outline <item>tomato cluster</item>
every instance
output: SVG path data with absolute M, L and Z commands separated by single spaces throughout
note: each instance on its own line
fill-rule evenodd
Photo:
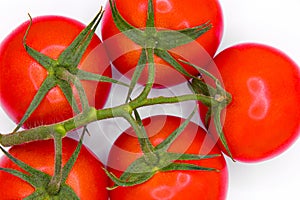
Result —
M 100 12 L 88 26 L 69 18 L 58 16 L 42 16 L 31 19 L 17 27 L 0 45 L 0 102 L 7 115 L 17 124 L 17 128 L 10 134 L 0 136 L 0 143 L 12 146 L 8 152 L 1 148 L 6 155 L 0 159 L 0 179 L 1 199 L 39 198 L 62 199 L 151 199 L 194 199 L 217 200 L 226 199 L 228 187 L 228 173 L 226 156 L 234 161 L 247 162 L 258 162 L 275 157 L 290 147 L 300 134 L 300 70 L 296 63 L 278 49 L 263 44 L 251 43 L 238 44 L 216 53 L 222 39 L 224 26 L 222 8 L 217 0 L 189 0 L 185 1 L 135 0 L 130 2 L 123 0 L 108 0 L 104 13 Z M 122 116 L 131 126 L 118 137 L 112 145 L 107 163 L 103 164 L 82 143 L 64 136 L 71 131 L 83 127 L 83 134 L 88 131 L 88 124 L 94 121 Z M 195 123 L 191 121 L 192 114 L 187 118 L 164 115 L 153 116 L 141 119 L 137 108 L 163 103 L 176 103 L 188 100 L 197 100 L 195 112 L 200 115 L 202 122 Z M 112 83 L 128 87 L 128 96 L 124 104 L 109 108 L 103 108 L 111 92 Z M 176 97 L 148 97 L 151 90 L 159 90 L 185 83 L 191 87 L 190 94 Z M 116 80 L 111 76 L 114 68 L 131 81 L 127 84 Z M 144 89 L 138 97 L 133 97 L 132 92 L 137 84 L 141 85 Z M 101 39 L 94 33 L 101 20 Z

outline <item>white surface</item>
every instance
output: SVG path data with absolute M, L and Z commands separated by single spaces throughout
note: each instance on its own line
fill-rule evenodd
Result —
M 271 45 L 284 51 L 300 65 L 300 58 L 299 54 L 300 50 L 300 26 L 299 22 L 300 14 L 299 9 L 300 5 L 300 1 L 296 0 L 287 0 L 283 1 L 279 0 L 220 0 L 223 9 L 225 22 L 225 31 L 220 50 L 226 47 L 237 43 L 246 41 L 259 42 Z M 300 184 L 300 140 L 289 149 L 277 158 L 258 164 L 247 164 L 233 163 L 228 159 L 230 178 L 229 183 L 228 200 L 265 200 L 300 199 L 300 192 L 299 188 Z M 77 0 L 45 0 L 41 1 L 35 0 L 29 0 L 23 1 L 17 0 L 1 1 L 0 12 L 0 41 L 12 30 L 22 22 L 28 19 L 27 14 L 29 12 L 33 16 L 52 14 L 68 16 L 83 22 L 88 23 L 93 17 L 99 7 L 106 4 L 106 0 L 91 0 L 87 1 Z M 104 144 L 108 141 L 112 142 L 122 129 L 128 126 L 122 122 L 118 122 L 119 128 L 119 132 L 111 133 L 117 129 L 109 125 L 115 125 L 115 121 L 111 120 L 105 120 L 98 124 L 94 123 L 91 127 L 98 132 L 110 133 L 104 136 L 95 132 L 94 136 L 87 138 L 86 142 L 103 160 L 109 147 Z M 9 133 L 15 126 L 0 108 L 0 133 Z M 145 115 L 154 114 L 157 110 L 165 112 L 168 112 L 168 108 L 164 106 L 159 106 L 145 111 Z M 92 143 L 94 137 L 98 137 L 104 141 L 101 147 Z M 180 109 L 174 109 L 177 114 L 185 112 L 186 106 L 182 105 Z M 110 98 L 108 106 L 116 102 L 116 98 Z

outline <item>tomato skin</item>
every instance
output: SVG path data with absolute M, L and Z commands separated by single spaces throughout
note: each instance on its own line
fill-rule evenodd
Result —
M 9 34 L 0 45 L 0 101 L 3 108 L 13 121 L 17 123 L 20 121 L 41 84 L 47 75 L 47 71 L 27 54 L 22 42 L 26 30 L 30 22 L 26 21 Z M 52 58 L 57 58 L 62 51 L 66 48 L 85 27 L 85 25 L 72 19 L 60 16 L 40 16 L 33 19 L 32 25 L 26 40 L 28 45 Z M 72 117 L 74 113 L 59 87 L 56 87 L 50 90 L 39 106 L 32 114 L 24 124 L 23 128 L 30 128 L 35 126 L 55 123 Z M 100 39 L 95 35 L 87 49 L 79 65 L 80 69 L 111 77 L 111 70 L 108 59 Z M 99 83 L 88 81 L 81 81 L 86 91 L 90 105 L 100 108 L 104 106 L 110 90 L 111 84 L 107 83 Z M 75 94 L 75 98 L 79 102 L 77 91 L 73 90 Z
M 66 182 L 74 191 L 80 199 L 86 200 L 95 199 L 108 200 L 108 193 L 106 189 L 108 182 L 107 176 L 102 169 L 103 165 L 90 150 L 83 145 L 79 154 L 78 158 L 69 175 Z M 42 171 L 50 175 L 53 175 L 54 167 L 54 145 L 53 140 L 46 140 L 44 141 L 40 141 L 28 143 L 11 147 L 9 150 L 10 154 L 34 168 Z M 0 171 L 0 189 L 1 199 L 22 199 L 34 192 L 34 188 L 30 185 L 22 180 L 6 172 Z M 68 160 L 77 146 L 78 142 L 73 139 L 67 137 L 63 139 L 63 152 L 62 161 L 64 165 Z M 0 166 L 5 168 L 20 169 L 5 156 L 0 158 Z
M 219 4 L 218 0 L 190 0 L 186 1 L 172 0 L 165 1 L 157 0 L 153 0 L 154 8 L 155 25 L 157 29 L 164 29 L 177 30 L 194 27 L 200 25 L 209 21 L 213 24 L 213 28 L 197 39 L 196 42 L 186 44 L 168 51 L 176 58 L 188 59 L 191 62 L 195 62 L 201 66 L 207 63 L 215 53 L 221 40 L 223 33 L 223 17 L 221 8 Z M 131 77 L 136 66 L 141 53 L 141 47 L 136 44 L 119 31 L 114 22 L 109 4 L 107 4 L 103 18 L 101 30 L 103 40 L 108 52 L 108 54 L 114 65 L 119 71 L 127 77 Z M 135 27 L 142 28 L 146 27 L 147 7 L 148 0 L 133 0 L 129 6 L 127 0 L 115 0 L 116 5 L 121 15 L 126 21 Z M 181 76 L 176 70 L 160 58 L 155 56 L 154 61 L 156 65 L 155 82 L 155 86 L 169 87 L 186 81 L 186 77 Z M 197 75 L 198 71 L 187 65 L 182 65 L 186 70 L 193 75 Z M 138 83 L 145 84 L 147 77 L 147 71 L 146 69 Z
M 212 167 L 221 171 L 217 172 L 191 171 L 180 171 L 158 172 L 148 181 L 139 185 L 128 187 L 119 187 L 109 192 L 110 200 L 129 200 L 142 199 L 146 200 L 161 199 L 200 199 L 207 200 L 226 199 L 228 175 L 226 163 L 223 156 L 215 158 L 197 161 L 184 161 L 206 167 Z M 181 135 L 173 143 L 168 151 L 170 152 L 198 154 L 220 154 L 221 152 L 215 145 L 212 139 L 206 134 L 202 128 L 191 122 Z M 123 133 L 115 142 L 109 154 L 108 163 L 109 170 L 118 176 L 137 158 L 141 155 L 141 150 L 137 138 L 133 135 L 134 131 L 130 128 Z M 150 138 L 150 140 L 154 146 L 158 145 L 162 141 L 183 122 L 181 118 L 170 116 L 153 116 L 142 121 Z
M 244 43 L 227 48 L 215 57 L 214 61 L 221 75 L 225 88 L 232 96 L 232 101 L 228 106 L 222 116 L 224 123 L 223 130 L 234 159 L 245 162 L 257 162 L 272 158 L 285 150 L 298 138 L 300 131 L 300 108 L 299 104 L 300 100 L 300 71 L 295 62 L 282 52 L 272 47 L 260 44 L 250 43 Z M 215 136 L 216 131 L 213 125 L 209 128 Z M 224 146 L 219 143 L 221 148 Z

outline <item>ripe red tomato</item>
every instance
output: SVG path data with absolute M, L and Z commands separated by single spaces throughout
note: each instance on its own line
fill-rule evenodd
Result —
M 223 155 L 209 159 L 193 161 L 176 161 L 190 163 L 205 167 L 211 167 L 220 170 L 219 172 L 213 171 L 188 171 L 180 170 L 165 172 L 158 172 L 148 181 L 138 185 L 127 187 L 118 187 L 110 192 L 110 200 L 127 200 L 144 199 L 142 200 L 165 199 L 179 200 L 184 199 L 194 199 L 213 200 L 226 199 L 228 175 L 226 163 Z M 170 147 L 167 152 L 183 153 L 209 155 L 212 154 L 222 154 L 210 137 L 202 128 L 192 122 L 190 122 L 186 128 Z M 120 137 L 115 141 L 109 154 L 107 167 L 118 177 L 135 160 L 142 155 L 139 143 L 132 128 L 130 128 L 122 133 Z M 153 145 L 156 146 L 169 136 L 183 121 L 181 118 L 170 116 L 153 116 L 142 121 Z
M 30 22 L 27 21 L 18 27 L 6 37 L 0 46 L 0 101 L 3 108 L 13 121 L 17 123 L 20 121 L 37 91 L 46 77 L 48 72 L 27 54 L 23 46 L 22 40 Z M 85 26 L 79 22 L 65 17 L 57 16 L 41 16 L 33 19 L 33 23 L 26 40 L 28 45 L 40 52 L 54 59 L 70 44 Z M 41 103 L 24 124 L 25 128 L 54 123 L 72 117 L 74 113 L 59 87 L 55 87 L 49 91 Z M 111 70 L 108 59 L 100 39 L 95 35 L 87 49 L 78 67 L 83 70 L 107 76 L 111 76 Z M 102 82 L 82 81 L 83 86 L 86 91 L 90 105 L 100 108 L 103 107 L 107 99 L 111 84 Z M 76 100 L 79 101 L 78 93 L 74 91 Z
M 108 181 L 107 177 L 102 168 L 103 164 L 84 146 L 82 146 L 79 156 L 68 177 L 66 183 L 72 188 L 79 198 L 88 200 L 93 199 L 97 199 L 108 200 L 108 193 L 106 189 Z M 34 168 L 53 176 L 54 166 L 54 147 L 53 140 L 47 140 L 45 141 L 40 141 L 14 146 L 9 149 L 10 154 Z M 0 189 L 1 199 L 23 199 L 34 192 L 34 188 L 23 180 L 6 172 L 0 171 Z M 78 142 L 70 138 L 63 138 L 63 166 L 70 157 L 77 146 Z M 5 168 L 20 169 L 5 156 L 0 159 L 0 166 Z
M 226 49 L 216 56 L 214 60 L 223 81 L 225 88 L 232 96 L 232 101 L 222 115 L 224 124 L 223 129 L 225 136 L 234 159 L 247 162 L 254 162 L 272 158 L 287 149 L 297 138 L 300 132 L 300 68 L 289 57 L 279 50 L 272 47 L 260 44 L 248 43 L 243 43 Z M 209 128 L 216 135 L 214 126 Z
M 162 29 L 179 30 L 198 26 L 209 21 L 212 24 L 213 28 L 201 36 L 194 43 L 190 43 L 168 50 L 175 58 L 179 57 L 201 63 L 200 65 L 207 64 L 208 59 L 210 60 L 215 53 L 219 45 L 223 32 L 223 20 L 222 11 L 220 6 L 218 0 L 189 0 L 185 1 L 173 0 L 153 0 L 154 8 L 155 25 L 157 29 Z M 132 41 L 118 30 L 113 20 L 111 10 L 109 4 L 105 7 L 105 11 L 103 18 L 101 32 L 104 43 L 107 48 L 108 54 L 116 68 L 127 77 L 131 77 L 140 57 L 141 51 L 141 47 Z M 130 24 L 138 28 L 145 28 L 147 15 L 147 0 L 133 0 L 129 5 L 127 0 L 114 0 L 118 10 L 125 20 Z M 158 86 L 168 87 L 186 81 L 186 78 L 183 77 L 168 64 L 156 55 L 154 61 L 156 65 L 155 80 L 155 85 Z M 138 83 L 145 84 L 148 76 L 147 70 L 145 70 Z M 183 65 L 188 72 L 194 75 L 199 74 L 196 70 L 187 65 Z M 201 50 L 203 55 L 199 55 L 199 48 Z

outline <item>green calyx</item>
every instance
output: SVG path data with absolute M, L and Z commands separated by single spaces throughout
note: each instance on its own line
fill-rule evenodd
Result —
M 87 98 L 80 80 L 86 80 L 116 83 L 123 85 L 125 84 L 110 78 L 78 69 L 79 64 L 83 55 L 91 41 L 95 31 L 101 20 L 104 11 L 101 9 L 95 17 L 90 23 L 59 56 L 56 60 L 49 57 L 37 51 L 26 43 L 27 34 L 30 34 L 30 29 L 32 22 L 31 16 L 30 18 L 30 24 L 23 38 L 23 44 L 26 51 L 37 62 L 47 70 L 48 74 L 37 92 L 28 108 L 17 126 L 13 132 L 17 132 L 19 129 L 25 122 L 39 105 L 43 99 L 51 89 L 57 86 L 60 88 L 71 106 L 75 113 L 79 114 L 80 109 L 75 100 L 71 85 L 74 85 L 79 94 L 82 107 L 81 110 L 83 111 L 89 108 Z
M 151 0 L 148 1 L 148 10 L 146 22 L 146 27 L 142 28 L 144 29 L 137 28 L 128 23 L 120 14 L 118 11 L 116 4 L 114 0 L 109 0 L 110 5 L 112 12 L 112 16 L 115 24 L 120 31 L 137 44 L 141 46 L 142 52 L 138 64 L 135 69 L 134 75 L 133 75 L 129 91 L 127 100 L 128 100 L 146 64 L 147 63 L 153 65 L 153 74 L 149 71 L 149 77 L 154 77 L 154 63 L 152 58 L 156 55 L 164 60 L 182 74 L 187 77 L 193 78 L 193 76 L 187 72 L 179 62 L 170 54 L 169 50 L 174 48 L 194 41 L 212 28 L 212 25 L 208 22 L 195 27 L 179 30 L 169 30 L 163 29 L 159 30 L 155 27 L 154 16 L 154 10 L 153 1 Z
M 77 146 L 72 155 L 64 166 L 61 165 L 62 153 L 61 138 L 59 134 L 57 136 L 54 141 L 55 145 L 55 169 L 53 177 L 49 175 L 32 167 L 18 159 L 9 154 L 4 148 L 0 146 L 1 151 L 14 163 L 20 167 L 25 173 L 14 169 L 6 168 L 0 168 L 1 171 L 4 171 L 18 177 L 28 183 L 36 189 L 31 195 L 23 199 L 30 200 L 43 200 L 47 199 L 52 200 L 79 200 L 79 197 L 75 193 L 71 187 L 66 184 L 67 178 L 71 170 L 75 163 L 80 151 L 85 130 L 84 130 L 82 136 Z
M 150 154 L 145 154 L 133 162 L 119 178 L 112 173 L 104 169 L 109 178 L 116 184 L 112 187 L 108 188 L 110 190 L 114 189 L 120 186 L 126 187 L 141 184 L 147 181 L 152 178 L 155 174 L 159 172 L 163 172 L 179 170 L 207 171 L 218 171 L 217 169 L 198 166 L 198 165 L 186 163 L 181 162 L 181 163 L 174 161 L 186 161 L 206 159 L 214 158 L 220 156 L 219 154 L 209 155 L 182 154 L 156 150 L 156 151 Z
M 165 51 L 169 50 L 176 47 L 186 44 L 195 40 L 208 31 L 212 28 L 212 25 L 208 22 L 195 27 L 185 29 L 177 30 L 165 30 L 167 29 L 158 30 L 159 27 L 155 27 L 153 1 L 151 0 L 148 1 L 148 11 L 147 15 L 146 26 L 143 30 L 135 27 L 129 24 L 118 12 L 116 4 L 113 0 L 109 0 L 112 12 L 112 14 L 115 24 L 119 30 L 137 44 L 144 48 L 148 48 L 159 49 Z
M 232 98 L 231 94 L 226 91 L 222 86 L 220 83 L 220 81 L 211 74 L 205 70 L 198 67 L 190 63 L 183 61 L 181 61 L 192 66 L 199 70 L 203 75 L 208 77 L 209 78 L 210 78 L 215 82 L 216 88 L 213 87 L 207 84 L 203 79 L 199 78 L 195 78 L 191 80 L 190 86 L 194 93 L 204 95 L 208 97 L 213 97 L 211 98 L 206 98 L 211 101 L 203 101 L 202 103 L 208 107 L 208 111 L 205 118 L 204 124 L 207 129 L 209 125 L 209 121 L 212 117 L 218 135 L 221 142 L 225 148 L 226 151 L 233 161 L 234 161 L 234 159 L 231 152 L 229 148 L 223 131 L 221 119 L 221 115 L 223 110 L 226 109 L 227 105 L 231 103 L 232 99 Z
M 120 186 L 132 186 L 143 183 L 153 177 L 156 173 L 170 171 L 179 170 L 218 171 L 217 169 L 211 168 L 203 167 L 193 164 L 175 161 L 186 161 L 206 159 L 214 158 L 221 155 L 218 154 L 208 155 L 184 154 L 182 153 L 173 153 L 167 151 L 170 146 L 178 136 L 179 136 L 189 123 L 196 110 L 196 107 L 188 118 L 174 131 L 162 142 L 158 145 L 154 147 L 151 143 L 146 133 L 140 118 L 137 112 L 135 112 L 135 116 L 136 120 L 129 120 L 137 135 L 143 154 L 142 156 L 133 162 L 119 178 L 117 177 L 106 169 L 104 169 L 109 178 L 116 184 L 112 187 L 107 189 L 111 190 L 116 188 Z

